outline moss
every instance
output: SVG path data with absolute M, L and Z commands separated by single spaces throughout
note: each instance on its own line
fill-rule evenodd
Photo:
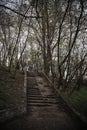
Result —
M 87 117 L 87 88 L 86 87 L 82 87 L 79 91 L 75 91 L 72 95 L 70 95 L 66 92 L 63 92 L 62 94 L 65 99 L 69 104 L 69 105 L 85 116 Z

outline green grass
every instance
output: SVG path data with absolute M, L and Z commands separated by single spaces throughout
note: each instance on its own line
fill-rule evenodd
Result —
M 80 113 L 86 117 L 87 117 L 87 87 L 84 87 L 82 88 L 78 91 L 76 91 L 71 95 L 66 92 L 63 92 L 62 94 L 64 98 L 70 106 L 74 108 L 75 110 L 76 108 L 76 111 L 80 112 Z

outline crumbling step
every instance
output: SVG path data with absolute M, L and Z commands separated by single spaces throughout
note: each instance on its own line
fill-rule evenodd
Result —
M 41 94 L 39 93 L 27 93 L 29 97 L 30 96 L 41 96 Z
M 40 94 L 40 91 L 30 91 L 32 90 L 28 91 L 27 90 L 27 94 L 33 94 L 31 93 L 35 94 L 34 93 L 36 94 Z
M 30 100 L 32 99 L 37 100 L 42 100 L 44 99 L 40 96 L 34 96 L 30 95 L 32 96 L 27 96 L 27 99 L 31 99 Z
M 50 105 L 55 105 L 53 104 L 57 105 L 59 103 L 55 102 L 37 102 L 39 101 L 35 102 L 31 102 L 30 100 L 29 104 L 36 104 L 40 103 Z
M 41 100 L 40 99 L 52 101 L 58 101 L 58 98 L 56 97 L 46 97 L 48 96 L 44 97 L 40 95 L 42 94 L 37 95 L 39 94 L 35 95 L 31 94 L 32 95 L 28 95 L 27 98 L 28 99 L 30 99 L 39 100 L 37 99 Z
M 38 98 L 37 100 L 31 99 L 27 99 L 27 102 L 40 103 L 45 103 L 54 104 L 58 104 L 60 102 L 56 101 L 52 101 L 46 100 L 45 101 L 41 99 L 39 100 Z
M 36 95 L 42 95 L 39 93 L 29 93 L 28 92 L 29 96 L 34 95 L 38 96 Z
M 47 112 L 55 112 L 55 114 L 58 110 L 59 111 L 57 107 L 53 108 L 52 106 L 48 106 L 38 107 L 38 110 L 36 105 L 36 107 L 34 106 L 35 107 L 29 106 L 28 107 L 28 111 L 31 112 L 35 112 L 35 110 L 39 111 L 40 112 L 45 112 L 43 111 Z M 52 113 L 50 113 L 50 114 L 51 114 Z
M 49 101 L 45 101 L 41 100 L 43 101 L 39 100 L 29 100 L 29 103 L 44 103 L 48 104 L 46 103 L 51 104 L 58 104 L 58 102 L 56 100 L 55 102 Z
M 36 87 L 30 87 L 29 85 L 28 89 L 39 89 Z
M 31 94 L 36 94 L 41 95 L 41 93 L 39 92 L 28 92 L 26 93 L 30 95 Z
M 28 94 L 33 93 L 40 93 L 40 91 L 31 91 L 31 90 L 27 92 Z
M 38 89 L 27 89 L 27 92 L 32 92 L 30 91 L 36 92 L 40 92 L 40 90 Z
M 51 103 L 56 104 L 54 103 L 59 103 L 59 101 L 55 100 L 47 100 L 36 98 L 38 99 L 32 98 L 28 98 L 27 101 L 32 102 L 45 102 L 43 103 L 47 102 L 45 103 Z
M 34 94 L 29 94 L 28 97 L 41 97 L 41 94 L 36 94 L 32 95 Z
M 52 96 L 52 97 L 48 95 L 49 96 L 45 95 L 47 96 L 43 96 L 43 98 L 55 99 L 59 99 L 58 98 L 57 96 Z
M 27 99 L 32 100 L 44 100 L 40 95 L 38 96 L 30 95 L 32 96 L 28 96 Z
M 27 91 L 39 91 L 39 89 L 37 88 L 33 89 L 35 88 L 31 89 L 28 88 Z
M 43 106 L 41 107 L 46 106 L 51 106 L 51 104 L 41 103 L 29 103 L 26 105 L 31 106 L 39 106 L 37 107 Z

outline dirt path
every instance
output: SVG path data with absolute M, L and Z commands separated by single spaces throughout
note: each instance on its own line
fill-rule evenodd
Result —
M 43 77 L 37 76 L 34 77 L 34 75 L 28 75 L 28 79 L 27 96 L 27 115 L 24 116 L 18 119 L 16 119 L 5 124 L 1 130 L 5 129 L 5 130 L 9 129 L 10 130 L 81 130 L 76 126 L 78 126 L 77 124 L 70 116 L 67 112 L 67 108 L 66 106 L 61 99 L 60 96 L 56 96 L 55 92 L 53 91 L 47 83 L 45 79 Z

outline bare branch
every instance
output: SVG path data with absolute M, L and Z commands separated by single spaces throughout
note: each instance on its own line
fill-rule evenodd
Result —
M 28 18 L 43 18 L 39 16 L 28 16 L 21 13 L 13 9 L 11 9 L 11 8 L 4 5 L 0 5 L 0 7 L 10 10 L 15 13 L 25 18 L 25 19 Z

